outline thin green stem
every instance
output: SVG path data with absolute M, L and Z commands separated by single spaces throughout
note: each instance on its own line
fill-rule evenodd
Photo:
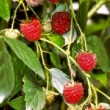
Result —
M 104 29 L 102 30 L 100 38 L 102 39 L 102 41 L 106 38 L 104 34 L 105 34 L 105 32 L 110 25 L 108 25 L 110 21 L 110 14 L 105 23 Z
M 47 53 L 50 54 L 50 52 L 43 50 L 42 49 L 43 53 Z
M 58 49 L 63 53 L 67 55 L 67 54 L 64 50 L 54 43 L 50 41 L 49 40 L 44 38 L 40 38 L 40 40 L 48 43 L 54 46 Z
M 75 17 L 74 9 L 72 8 L 74 8 L 73 5 L 73 1 L 71 0 L 70 1 L 71 13 L 72 17 L 76 18 Z
M 33 13 L 36 17 L 37 18 L 40 20 L 40 18 L 39 17 L 30 5 L 28 5 L 28 6 Z
M 85 51 L 89 50 L 87 48 L 87 44 L 85 36 L 80 27 L 75 17 L 74 18 L 75 22 L 80 32 L 80 34 L 82 41 L 84 44 L 83 43 L 84 47 L 84 51 Z
M 15 20 L 17 12 L 18 9 L 22 2 L 20 1 L 14 12 L 13 18 L 11 26 L 11 29 L 15 28 L 14 27 Z
M 81 106 L 81 110 L 83 109 L 84 105 L 90 102 L 91 100 L 92 95 L 91 84 L 87 76 L 86 78 L 88 86 L 88 96 L 84 102 L 79 106 Z
M 48 90 L 43 87 L 43 90 L 48 93 L 48 92 L 53 94 L 57 96 L 58 94 L 59 96 L 59 93 L 52 91 L 46 91 Z
M 61 52 L 65 54 L 67 58 L 68 57 L 78 68 L 82 71 L 82 74 L 83 72 L 85 76 L 90 77 L 90 75 L 86 74 L 79 66 L 75 60 L 64 50 L 54 43 L 46 39 L 42 38 L 40 40 L 48 43 L 52 45 L 61 51 Z
M 42 14 L 43 22 L 45 23 L 47 20 L 49 11 L 48 13 L 47 10 L 48 9 L 50 9 L 46 7 L 49 7 L 47 5 L 47 1 L 44 1 L 42 8 Z
M 106 0 L 100 0 L 88 13 L 88 18 L 92 17 L 97 10 L 104 4 L 108 1 Z
M 22 5 L 25 13 L 26 19 L 28 21 L 29 21 L 28 14 L 27 16 L 26 6 L 24 4 L 23 0 L 20 1 L 22 1 Z
M 110 35 L 106 36 L 103 40 L 104 43 L 106 43 L 106 41 L 110 39 Z
M 68 57 L 67 56 L 67 60 L 69 69 L 71 76 L 71 82 L 74 83 L 73 77 L 73 73 L 70 61 Z M 74 74 L 74 76 L 75 76 L 75 75 Z
M 98 102 L 98 98 L 97 93 L 93 85 L 91 84 L 92 89 L 94 93 L 95 100 L 95 104 L 97 108 Z
M 82 42 L 84 43 L 84 50 L 87 51 L 87 45 L 85 36 L 80 27 L 76 19 L 76 18 L 72 4 L 72 0 L 70 0 L 71 8 L 71 14 L 73 17 L 77 27 L 78 27 L 79 31 L 81 35 Z
M 70 53 L 70 49 L 72 42 L 73 29 L 73 17 L 71 17 L 71 24 L 70 33 L 68 46 L 67 51 L 69 55 Z
M 49 74 L 48 73 L 49 69 L 48 69 L 44 60 L 43 51 L 39 43 L 35 43 L 35 45 L 38 45 L 40 51 L 41 57 L 42 62 L 45 69 L 45 71 L 47 82 L 46 90 L 48 91 L 49 89 Z
M 103 92 L 97 88 L 95 86 L 96 91 L 103 95 L 104 96 L 110 101 L 110 97 Z

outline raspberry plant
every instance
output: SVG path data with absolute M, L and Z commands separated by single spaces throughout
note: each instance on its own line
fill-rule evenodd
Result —
M 110 23 L 109 25 L 110 18 L 108 15 L 104 16 L 99 15 L 95 12 L 103 5 L 109 5 L 109 1 L 105 0 L 81 0 L 77 1 L 67 0 L 5 0 L 0 2 L 0 43 L 0 104 L 0 108 L 4 110 L 50 110 L 54 108 L 54 110 L 77 110 L 100 109 L 110 109 L 109 102 L 110 104 L 110 92 L 109 94 L 110 86 L 109 84 L 110 80 L 110 69 L 109 50 L 107 47 L 109 40 L 110 33 L 109 30 Z M 79 8 L 75 11 L 74 5 L 76 2 L 79 4 Z M 82 54 L 86 52 L 87 56 Z M 79 53 L 82 55 L 78 57 Z

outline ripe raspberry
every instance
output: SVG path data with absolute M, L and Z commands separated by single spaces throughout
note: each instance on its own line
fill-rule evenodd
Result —
M 67 103 L 74 104 L 78 103 L 81 99 L 82 98 L 84 93 L 84 89 L 81 83 L 76 83 L 74 84 L 70 83 L 66 83 L 64 87 L 63 93 L 64 99 L 65 99 Z
M 83 70 L 87 72 L 91 71 L 95 68 L 96 64 L 96 55 L 90 52 L 80 52 L 77 56 L 77 62 L 81 68 Z
M 23 33 L 25 38 L 30 41 L 32 41 L 39 40 L 41 36 L 42 30 L 42 28 L 39 20 L 35 18 L 31 19 L 29 22 L 21 23 L 20 25 L 20 29 L 22 33 Z
M 61 0 L 49 0 L 49 2 L 54 3 L 56 3 L 60 1 Z
M 42 4 L 43 0 L 24 0 L 28 3 L 27 4 L 34 7 L 39 5 Z
M 107 110 L 104 108 L 98 108 L 92 107 L 88 107 L 84 110 Z
M 68 12 L 62 11 L 64 12 L 56 12 L 52 17 L 52 26 L 54 31 L 59 34 L 63 34 L 67 32 L 70 28 L 71 21 L 70 14 Z

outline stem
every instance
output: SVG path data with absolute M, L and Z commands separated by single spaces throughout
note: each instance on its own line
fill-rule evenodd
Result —
M 88 13 L 88 18 L 92 17 L 94 14 L 103 4 L 107 2 L 107 0 L 100 0 Z
M 95 98 L 95 103 L 97 108 L 98 102 L 98 98 L 97 93 L 93 85 L 91 83 L 91 86 L 93 90 Z
M 87 73 L 83 71 L 79 66 L 75 60 L 65 51 L 57 45 L 54 43 L 46 39 L 42 38 L 40 40 L 48 43 L 52 45 L 58 49 L 63 53 L 67 56 L 65 57 L 67 57 L 78 67 L 85 76 L 90 77 L 90 75 L 89 74 L 85 74 Z
M 30 5 L 28 5 L 28 6 L 33 13 L 36 17 L 37 18 L 40 20 L 40 18 L 39 17 Z
M 47 5 L 47 1 L 44 1 L 42 8 L 42 14 L 43 22 L 45 23 L 47 20 L 49 11 L 48 13 L 47 11 L 47 7 L 49 9 Z
M 92 95 L 91 84 L 88 78 L 86 76 L 86 78 L 88 85 L 88 96 L 84 102 L 80 105 L 81 107 L 81 110 L 82 110 L 82 108 L 83 108 L 85 104 L 89 103 L 91 100 Z
M 25 16 L 26 16 L 26 20 L 29 21 L 27 13 L 26 8 L 23 2 L 23 0 L 21 0 L 23 8 L 24 8 Z
M 80 36 L 82 40 L 82 41 L 84 44 L 84 49 L 87 53 L 88 48 L 87 50 L 87 44 L 85 36 L 80 27 L 75 17 L 74 19 L 76 24 L 79 30 L 81 35 Z
M 68 57 L 67 56 L 67 60 L 70 72 L 71 76 L 71 82 L 73 83 L 74 82 L 73 77 L 73 72 L 70 61 Z M 74 74 L 74 76 L 75 76 L 75 75 Z
M 69 55 L 70 53 L 70 48 L 72 43 L 72 39 L 73 27 L 73 17 L 71 17 L 71 24 L 70 33 L 68 46 L 67 51 Z
M 75 12 L 74 14 L 73 4 L 72 6 L 73 2 L 74 1 L 70 0 L 70 4 L 71 10 L 71 14 L 73 17 L 74 19 L 75 17 Z
M 110 35 L 106 36 L 103 40 L 104 43 L 106 43 L 106 41 L 110 39 Z
M 96 91 L 97 91 L 104 96 L 109 100 L 110 100 L 110 97 L 103 92 L 97 88 L 95 86 Z
M 78 28 L 81 35 L 82 42 L 84 43 L 84 47 L 85 49 L 83 50 L 87 51 L 87 45 L 85 36 L 80 27 L 76 19 L 76 17 L 74 11 L 73 6 L 71 5 L 71 13 L 75 21 L 76 25 Z M 73 4 L 72 3 L 72 0 L 70 0 L 70 4 Z
M 15 28 L 14 27 L 15 20 L 17 11 L 22 2 L 20 1 L 14 12 L 13 21 L 12 19 L 11 29 Z
M 67 51 L 70 55 L 70 49 L 72 41 L 72 22 L 71 24 L 71 27 L 69 39 L 68 47 Z M 74 21 L 72 20 L 71 20 L 71 22 Z
M 105 35 L 104 35 L 106 30 L 107 30 L 109 22 L 110 22 L 110 16 L 109 16 L 106 21 L 104 28 L 101 33 L 101 36 L 100 37 L 102 40 L 103 41 L 105 37 Z M 104 38 L 103 39 L 103 37 L 104 37 Z
M 43 51 L 39 43 L 35 43 L 36 46 L 37 44 L 40 50 L 41 57 L 43 65 L 46 71 L 45 71 L 47 82 L 46 90 L 48 91 L 49 87 L 49 76 L 47 71 L 49 71 L 49 69 L 48 69 L 44 60 Z

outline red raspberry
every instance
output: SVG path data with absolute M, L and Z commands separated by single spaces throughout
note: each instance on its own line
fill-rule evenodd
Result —
M 21 23 L 20 25 L 20 29 L 24 36 L 28 41 L 34 41 L 40 39 L 42 31 L 42 28 L 39 20 L 35 18 L 32 18 L 29 22 Z
M 70 14 L 68 12 L 62 11 L 64 12 L 56 12 L 52 17 L 52 26 L 54 31 L 59 34 L 63 34 L 67 32 L 70 28 L 71 21 Z
M 49 2 L 56 3 L 60 1 L 61 0 L 49 0 Z
M 79 54 L 78 52 L 77 58 L 77 62 L 81 68 L 83 70 L 87 72 L 91 71 L 95 68 L 96 64 L 96 55 L 90 52 L 80 52 Z
M 100 108 L 97 110 L 107 110 L 104 108 Z
M 104 108 L 96 108 L 88 107 L 84 110 L 107 110 Z
M 67 103 L 74 104 L 78 103 L 81 99 L 82 98 L 84 93 L 84 89 L 81 83 L 76 83 L 74 84 L 70 83 L 66 83 L 64 87 L 63 93 L 64 99 L 65 99 Z
M 92 107 L 88 107 L 84 110 L 93 110 Z

